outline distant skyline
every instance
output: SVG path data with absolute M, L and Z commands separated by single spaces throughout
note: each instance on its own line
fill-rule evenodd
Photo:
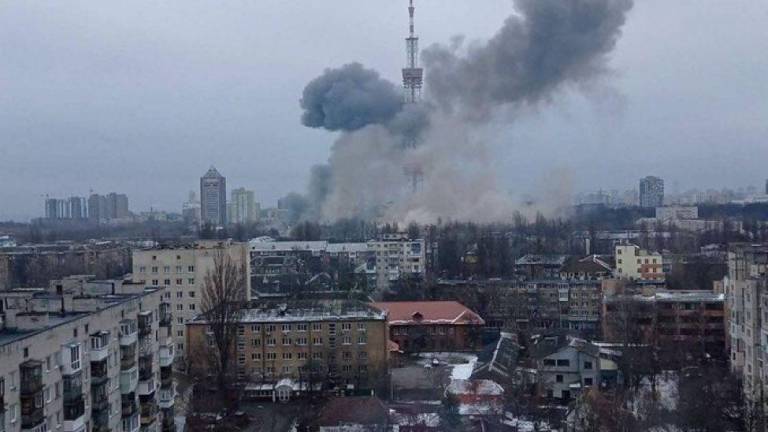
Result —
M 59 198 L 117 191 L 129 195 L 133 212 L 154 209 L 179 211 L 189 192 L 199 190 L 199 179 L 212 164 L 225 176 L 230 190 L 242 186 L 255 191 L 256 200 L 270 206 L 289 191 L 304 191 L 311 165 L 326 161 L 334 134 L 301 126 L 298 100 L 306 83 L 325 69 L 356 61 L 380 71 L 386 78 L 399 83 L 399 69 L 405 64 L 403 39 L 407 31 L 407 2 L 335 0 L 312 2 L 267 0 L 260 2 L 135 1 L 131 3 L 76 1 L 58 3 L 11 0 L 0 9 L 0 179 L 0 220 L 22 220 L 43 215 L 45 194 Z M 768 160 L 768 56 L 768 3 L 741 0 L 725 3 L 709 0 L 637 0 L 611 59 L 612 77 L 588 97 L 576 91 L 560 96 L 546 107 L 520 115 L 512 124 L 500 122 L 488 142 L 504 188 L 516 194 L 533 194 L 557 186 L 569 192 L 636 188 L 640 178 L 650 174 L 664 178 L 667 191 L 751 186 L 762 189 L 768 174 L 764 161 Z M 489 38 L 513 6 L 506 0 L 440 2 L 436 0 L 417 0 L 417 28 L 423 48 L 462 33 L 469 40 Z

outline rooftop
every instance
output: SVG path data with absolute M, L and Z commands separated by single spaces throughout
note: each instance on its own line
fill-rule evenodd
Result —
M 473 311 L 460 303 L 453 301 L 413 301 L 409 302 L 379 302 L 371 303 L 372 306 L 388 314 L 388 321 L 390 325 L 414 325 L 435 324 L 458 325 L 480 325 L 484 324 L 484 320 Z
M 298 302 L 287 304 L 281 304 L 265 307 L 245 309 L 240 321 L 245 324 L 250 323 L 295 322 L 329 321 L 352 320 L 385 320 L 385 314 L 378 310 L 370 307 L 364 303 L 351 301 L 332 301 Z M 205 317 L 201 314 L 191 322 L 202 324 L 206 322 Z

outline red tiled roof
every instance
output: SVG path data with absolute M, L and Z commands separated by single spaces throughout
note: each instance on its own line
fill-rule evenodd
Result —
M 388 324 L 395 325 L 436 324 L 459 325 L 480 325 L 484 324 L 484 320 L 474 312 L 465 306 L 455 301 L 416 301 L 414 302 L 379 302 L 371 303 L 372 306 L 388 313 Z

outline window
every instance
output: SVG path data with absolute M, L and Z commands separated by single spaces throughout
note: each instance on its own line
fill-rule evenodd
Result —
M 182 285 L 183 281 L 183 279 L 178 278 L 175 280 L 175 284 L 178 285 Z
M 177 330 L 177 337 L 183 337 L 183 330 Z
M 276 360 L 277 357 L 275 352 L 267 352 L 266 355 L 266 359 L 269 360 Z
M 313 323 L 312 326 L 312 330 L 315 331 L 320 331 L 322 330 L 322 326 L 321 323 Z
M 563 381 L 563 375 L 558 374 L 557 376 L 556 374 L 556 382 L 558 383 L 562 383 Z
M 261 326 L 257 324 L 255 325 L 251 325 L 251 331 L 254 332 L 260 332 L 261 330 Z
M 257 338 L 252 340 L 252 345 L 256 347 L 261 346 L 261 340 Z
M 308 339 L 305 337 L 299 337 L 301 338 L 297 338 L 296 341 L 297 345 L 303 346 L 307 345 Z
M 188 272 L 194 272 L 195 270 L 194 266 L 188 266 Z
M 282 340 L 282 345 L 287 346 L 291 345 L 291 339 L 287 337 L 283 337 Z
M 276 339 L 274 338 L 267 338 L 266 341 L 266 345 L 269 346 L 275 346 L 276 344 Z
M 290 352 L 285 352 L 283 353 L 282 354 L 282 359 L 285 360 L 292 360 L 292 353 Z
M 171 285 L 171 280 L 169 279 L 164 279 L 164 285 L 168 286 Z
M 362 335 L 358 335 L 358 339 L 357 343 L 361 345 L 367 344 L 367 336 L 364 334 L 360 334 Z
M 183 269 L 183 267 L 181 266 L 176 266 L 175 269 L 176 273 L 182 273 Z
M 313 344 L 316 345 L 322 345 L 322 338 L 320 337 L 314 337 L 313 340 Z
M 306 324 L 297 324 L 297 331 L 302 332 L 306 332 L 308 329 L 308 325 Z
M 188 305 L 188 309 L 190 310 L 194 310 L 196 309 L 196 305 L 193 303 L 192 303 Z
M 592 386 L 593 384 L 593 378 L 584 378 L 584 386 Z
M 269 332 L 274 332 L 276 330 L 276 326 L 274 324 L 270 324 L 266 326 L 266 332 L 271 333 Z
M 351 337 L 349 335 L 345 335 L 344 337 L 343 335 L 343 345 L 350 345 L 351 343 Z
M 183 298 L 183 293 L 182 291 L 178 291 L 177 293 L 176 291 L 176 297 L 179 298 Z
M 139 268 L 139 272 L 141 273 L 145 273 L 146 271 L 146 266 L 140 266 Z
M 178 304 L 177 303 L 176 308 L 178 311 L 182 311 L 183 309 L 183 304 Z
M 70 347 L 70 349 L 71 369 L 76 371 L 80 369 L 80 346 L 78 345 L 76 346 Z
M 292 328 L 291 324 L 282 324 L 282 331 L 285 332 L 290 332 Z
M 308 359 L 308 353 L 306 352 L 301 352 L 297 353 L 297 358 L 300 360 L 304 360 Z
M 195 298 L 196 296 L 196 292 L 194 291 L 189 291 L 188 293 L 188 297 L 191 298 Z
M 158 268 L 157 266 L 153 266 L 152 268 L 151 266 L 151 272 L 154 273 L 158 273 Z
M 188 280 L 188 284 L 190 285 L 194 285 L 195 283 L 195 279 L 193 278 L 189 278 Z
M 341 327 L 342 331 L 347 331 L 351 330 L 351 323 L 342 323 Z
M 565 367 L 570 366 L 570 360 L 566 359 L 557 359 L 557 366 L 560 367 Z
M 252 353 L 251 356 L 252 360 L 261 360 L 261 353 Z
M 543 363 L 544 363 L 545 366 L 555 366 L 556 364 L 555 360 L 551 359 L 544 359 Z
M 360 331 L 366 331 L 366 324 L 363 322 L 358 322 L 357 325 L 357 330 Z
M 589 370 L 591 370 L 593 366 L 591 361 L 585 361 L 584 364 L 584 369 Z
M 312 358 L 316 360 L 319 360 L 323 358 L 323 357 L 322 353 L 318 352 L 314 352 L 312 355 Z
M 177 317 L 177 323 L 179 324 L 183 324 L 184 322 L 183 318 L 181 317 Z
M 170 266 L 164 266 L 164 273 L 170 273 Z

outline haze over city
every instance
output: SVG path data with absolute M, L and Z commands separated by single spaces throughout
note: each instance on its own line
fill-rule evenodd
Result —
M 401 3 L 337 1 L 332 3 L 276 2 L 208 4 L 200 2 L 133 3 L 129 5 L 87 2 L 47 3 L 17 2 L 6 3 L 0 13 L 0 170 L 0 219 L 27 220 L 41 215 L 43 195 L 63 196 L 120 191 L 130 195 L 132 208 L 177 211 L 189 190 L 196 190 L 198 179 L 212 163 L 228 178 L 229 186 L 253 189 L 260 202 L 273 202 L 290 191 L 305 192 L 311 166 L 326 162 L 337 134 L 300 125 L 302 89 L 324 70 L 357 61 L 396 84 L 405 61 L 403 41 L 407 28 Z M 762 2 L 636 1 L 608 58 L 609 72 L 588 89 L 568 86 L 532 109 L 515 110 L 512 120 L 504 114 L 483 128 L 489 157 L 499 174 L 498 187 L 517 196 L 561 188 L 564 194 L 606 187 L 628 189 L 649 173 L 666 179 L 668 189 L 737 187 L 762 184 L 768 151 L 767 105 L 768 37 L 764 29 L 768 6 Z M 423 50 L 435 43 L 450 45 L 453 35 L 464 35 L 468 43 L 490 39 L 514 10 L 510 1 L 453 2 L 449 8 L 434 0 L 423 0 L 418 7 L 418 32 Z M 428 92 L 430 71 L 425 70 Z

